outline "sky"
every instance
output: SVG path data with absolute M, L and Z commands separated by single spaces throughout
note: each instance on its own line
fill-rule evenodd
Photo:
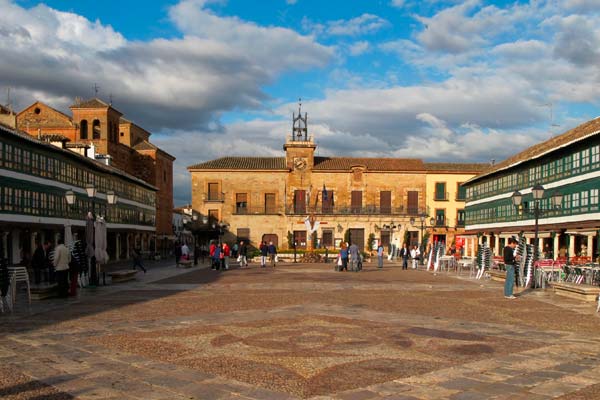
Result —
M 37 100 L 66 112 L 76 97 L 92 98 L 97 84 L 99 98 L 112 103 L 126 118 L 152 132 L 151 141 L 177 158 L 174 171 L 174 204 L 182 205 L 190 202 L 190 177 L 186 166 L 225 156 L 284 156 L 282 146 L 291 131 L 292 113 L 298 111 L 298 99 L 302 98 L 302 111 L 308 113 L 309 130 L 317 145 L 317 156 L 421 158 L 430 162 L 498 162 L 529 146 L 563 132 L 600 115 L 600 0 L 507 1 L 401 0 L 249 0 L 92 1 L 50 0 L 43 3 L 27 0 L 0 0 L 0 102 L 6 104 L 8 87 L 13 108 L 19 111 Z

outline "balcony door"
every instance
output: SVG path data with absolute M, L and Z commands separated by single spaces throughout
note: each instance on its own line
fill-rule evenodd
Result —
M 295 190 L 294 195 L 294 213 L 297 214 L 305 214 L 306 212 L 306 191 L 304 190 Z

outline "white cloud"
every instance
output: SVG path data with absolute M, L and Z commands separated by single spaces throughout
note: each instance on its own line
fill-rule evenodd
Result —
M 329 21 L 325 23 L 315 23 L 305 16 L 302 21 L 302 25 L 304 30 L 316 35 L 339 36 L 359 36 L 373 34 L 384 28 L 389 27 L 390 22 L 378 16 L 371 14 L 365 13 L 349 20 L 339 20 Z
M 128 41 L 119 33 L 98 21 L 93 22 L 74 14 L 55 10 L 43 5 L 27 9 L 7 0 L 0 0 L 0 50 L 3 55 L 0 65 L 0 86 L 11 86 L 15 92 L 20 94 L 18 106 L 22 107 L 37 99 L 61 97 L 71 99 L 52 106 L 66 107 L 77 96 L 92 97 L 92 84 L 98 84 L 105 99 L 112 93 L 117 108 L 131 118 L 151 130 L 166 128 L 172 129 L 217 124 L 220 113 L 234 109 L 262 108 L 266 96 L 262 88 L 287 71 L 326 66 L 333 54 L 333 49 L 319 44 L 311 37 L 303 36 L 289 29 L 277 27 L 264 27 L 235 18 L 219 17 L 204 8 L 205 1 L 185 0 L 170 8 L 170 16 L 185 35 L 180 39 L 158 39 L 147 42 Z
M 404 6 L 404 0 L 392 0 L 390 4 L 393 7 L 400 8 Z
M 367 41 L 359 41 L 354 43 L 353 43 L 348 46 L 349 53 L 353 56 L 358 56 L 363 54 L 369 50 L 370 48 L 370 43 Z

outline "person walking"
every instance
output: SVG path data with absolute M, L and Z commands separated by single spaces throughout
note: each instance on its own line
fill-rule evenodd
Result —
M 381 242 L 379 242 L 377 250 L 378 264 L 378 269 L 382 269 L 383 267 L 383 261 L 384 247 Z
M 359 256 L 360 258 L 358 246 L 357 247 L 356 243 L 352 243 L 349 248 L 348 250 L 350 261 L 351 268 L 349 269 L 354 272 L 358 272 L 359 268 Z
M 211 269 L 215 270 L 214 254 L 216 249 L 216 245 L 213 240 L 210 242 L 209 252 L 209 256 L 211 265 Z
M 239 250 L 238 248 L 239 254 L 240 264 L 240 268 L 243 268 L 248 266 L 247 257 L 247 246 L 245 242 L 244 241 L 240 241 Z
M 517 260 L 515 256 L 515 249 L 517 245 L 517 241 L 513 238 L 509 238 L 507 246 L 505 246 L 503 253 L 504 262 L 506 269 L 506 274 L 504 290 L 504 297 L 508 299 L 514 299 L 516 298 L 513 294 L 514 285 L 515 281 L 515 265 Z
M 413 246 L 410 252 L 410 256 L 412 260 L 412 269 L 417 269 L 417 265 L 418 261 L 419 253 L 417 246 Z
M 185 242 L 184 242 L 181 247 L 181 258 L 185 260 L 189 260 L 189 248 Z
M 223 244 L 219 244 L 218 249 L 219 247 L 219 266 L 221 270 L 225 270 L 226 269 L 225 266 L 226 266 L 225 261 L 224 248 Z
M 266 263 L 268 252 L 268 247 L 265 241 L 264 241 L 260 244 L 259 248 L 261 255 L 261 268 L 265 268 L 266 267 Z
M 215 249 L 213 255 L 213 270 L 220 270 L 221 262 L 221 254 L 222 252 L 221 245 L 215 245 Z
M 133 270 L 136 270 L 136 267 L 138 267 L 145 273 L 146 273 L 147 269 L 143 266 L 141 250 L 137 247 L 134 249 L 133 256 Z
M 226 242 L 224 243 L 223 244 L 223 248 L 224 262 L 224 266 L 227 271 L 229 268 L 229 260 L 231 252 L 230 253 L 230 248 Z
M 347 271 L 348 261 L 348 250 L 345 243 L 343 243 L 340 252 L 340 256 L 342 263 L 342 267 L 341 265 L 340 271 Z
M 71 259 L 69 251 L 65 245 L 62 238 L 58 240 L 58 244 L 54 250 L 54 254 L 53 265 L 56 272 L 56 280 L 57 278 L 59 296 L 64 298 L 68 297 L 69 285 L 68 281 L 68 277 L 69 263 Z
M 42 271 L 46 265 L 46 252 L 44 247 L 41 242 L 37 242 L 37 246 L 32 257 L 31 263 L 34 273 L 34 282 L 37 286 L 41 283 L 41 279 Z
M 272 243 L 274 242 L 270 241 L 268 247 L 268 252 L 269 258 L 271 265 L 273 268 L 276 267 L 277 255 L 277 251 L 276 246 Z
M 407 270 L 408 268 L 408 258 L 410 257 L 410 253 L 406 243 L 404 243 L 402 248 L 400 251 L 400 256 L 402 259 L 402 270 Z

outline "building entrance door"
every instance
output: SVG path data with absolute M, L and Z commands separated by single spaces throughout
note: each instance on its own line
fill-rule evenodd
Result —
M 365 246 L 364 235 L 364 229 L 360 228 L 360 229 L 359 229 L 354 228 L 350 229 L 350 244 L 355 244 L 359 247 L 360 251 L 364 251 Z

